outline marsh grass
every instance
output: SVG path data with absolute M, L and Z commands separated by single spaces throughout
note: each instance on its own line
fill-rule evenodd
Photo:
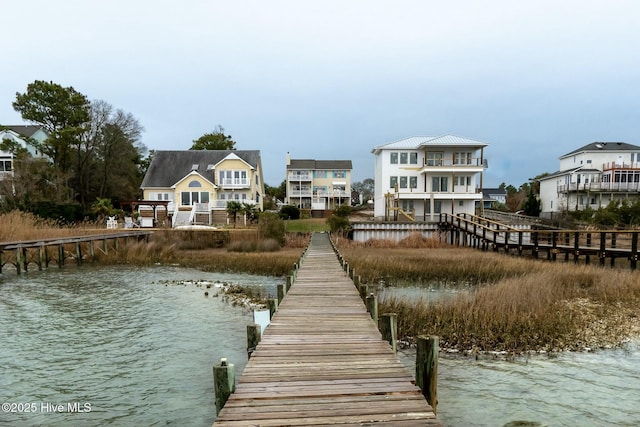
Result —
M 640 277 L 637 272 L 558 262 L 554 263 L 443 245 L 438 248 L 408 249 L 401 244 L 370 244 L 368 251 L 362 251 L 359 244 L 338 242 L 340 251 L 365 282 L 375 283 L 384 278 L 392 283 L 407 282 L 428 286 L 437 283 L 455 286 L 473 284 L 473 290 L 450 298 L 431 302 L 390 297 L 380 301 L 379 312 L 394 312 L 398 314 L 399 334 L 409 340 L 418 335 L 438 335 L 444 348 L 466 352 L 500 351 L 510 352 L 571 350 L 615 346 L 627 339 L 640 335 L 637 307 L 640 302 Z
M 11 212 L 0 215 L 0 241 L 4 242 L 41 239 L 83 235 L 88 234 L 96 234 L 105 232 L 104 225 L 100 222 L 101 228 L 96 222 L 88 222 L 75 225 L 66 225 L 55 221 L 40 218 L 32 214 L 18 211 L 11 211 Z

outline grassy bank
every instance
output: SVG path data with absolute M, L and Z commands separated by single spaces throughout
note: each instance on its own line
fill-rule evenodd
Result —
M 452 299 L 435 302 L 392 299 L 380 301 L 380 312 L 394 312 L 398 314 L 399 335 L 409 339 L 418 335 L 438 335 L 444 348 L 461 351 L 506 351 L 510 352 L 531 351 L 577 350 L 613 346 L 640 334 L 637 306 L 640 302 L 640 276 L 637 272 L 563 263 L 554 263 L 443 245 L 433 240 L 420 243 L 414 238 L 402 244 L 387 242 L 370 243 L 365 251 L 363 245 L 338 240 L 339 250 L 367 283 L 390 282 L 407 282 L 426 285 L 436 283 L 474 285 L 472 292 L 463 293 Z

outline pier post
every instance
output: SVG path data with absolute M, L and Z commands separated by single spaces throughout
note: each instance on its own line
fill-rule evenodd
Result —
M 21 257 L 22 253 L 22 248 L 20 247 L 19 246 L 16 250 L 15 254 L 16 262 L 16 266 L 17 274 L 20 275 L 22 266 L 21 267 L 22 261 Z
M 439 345 L 439 338 L 436 336 L 419 336 L 417 340 L 416 367 L 416 383 L 421 389 L 424 396 L 433 409 L 435 414 L 438 401 L 437 398 L 437 373 Z
M 285 285 L 279 284 L 281 285 L 277 285 L 277 298 L 278 304 L 280 304 L 285 294 Z
M 394 353 L 397 353 L 397 313 L 386 313 L 381 315 L 378 321 L 378 327 L 382 335 L 383 340 L 388 341 Z
M 277 310 L 278 306 L 278 300 L 276 299 L 268 299 L 267 303 L 270 313 L 270 319 L 274 317 L 273 316 Z
M 288 292 L 292 285 L 294 279 L 292 275 L 288 275 L 286 279 L 286 291 Z
M 371 293 L 366 297 L 366 304 L 367 312 L 369 312 L 373 321 L 377 323 L 378 321 L 378 316 L 377 297 L 375 294 Z
M 235 370 L 233 364 L 228 364 L 226 358 L 221 358 L 220 363 L 213 368 L 216 414 L 219 414 L 229 397 L 235 390 Z
M 261 339 L 261 325 L 255 323 L 247 325 L 247 353 L 249 359 L 256 348 Z
M 360 298 L 364 300 L 366 298 L 367 292 L 368 289 L 366 284 L 360 284 L 358 287 Z

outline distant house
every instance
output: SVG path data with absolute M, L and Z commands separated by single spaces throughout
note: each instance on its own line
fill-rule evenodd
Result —
M 412 137 L 381 145 L 372 149 L 375 159 L 374 215 L 377 220 L 388 221 L 438 221 L 438 213 L 474 213 L 482 200 L 482 176 L 487 164 L 484 154 L 484 149 L 488 144 L 475 140 L 449 135 L 438 137 Z
M 33 156 L 38 156 L 41 154 L 28 142 L 29 138 L 39 143 L 43 142 L 48 138 L 48 134 L 41 126 L 29 125 L 18 125 L 0 126 L 0 141 L 8 140 L 16 143 L 27 150 Z M 14 167 L 14 157 L 12 153 L 0 150 L 0 180 L 4 179 L 7 175 L 13 175 Z
M 640 191 L 640 146 L 630 144 L 622 142 L 593 142 L 570 152 L 560 157 L 560 170 L 540 179 L 540 196 L 542 208 L 541 216 L 549 217 L 558 212 L 573 210 L 582 210 L 588 207 L 595 209 L 606 206 L 612 201 L 637 198 Z
M 507 193 L 504 188 L 482 188 L 483 200 L 483 205 L 485 209 L 490 209 L 495 202 L 505 205 L 506 201 L 506 197 Z
M 152 217 L 157 222 L 169 221 L 172 226 L 199 224 L 208 225 L 227 223 L 227 204 L 231 201 L 254 205 L 259 211 L 263 209 L 264 186 L 260 152 L 256 150 L 186 150 L 184 151 L 156 151 L 141 185 L 144 200 L 137 203 L 142 219 Z M 144 201 L 155 202 L 145 205 Z
M 332 210 L 339 206 L 351 204 L 351 184 L 352 162 L 348 160 L 327 160 L 291 159 L 287 152 L 286 161 L 286 204 L 293 205 L 303 209 L 307 209 L 319 211 Z

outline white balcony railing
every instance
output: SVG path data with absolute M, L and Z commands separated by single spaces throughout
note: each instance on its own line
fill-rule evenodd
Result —
M 288 176 L 288 181 L 311 181 L 313 176 L 309 173 L 289 173 Z
M 484 167 L 486 160 L 479 158 L 472 158 L 464 160 L 442 159 L 425 159 L 423 166 L 426 167 Z
M 557 186 L 557 191 L 561 193 L 581 191 L 591 191 L 598 192 L 607 191 L 630 192 L 636 192 L 640 191 L 640 182 L 617 182 L 613 183 L 609 182 L 593 182 L 591 183 L 572 183 Z
M 219 185 L 226 188 L 233 187 L 248 187 L 249 185 L 249 180 L 245 178 L 226 178 L 221 180 L 220 179 Z
M 313 192 L 309 189 L 303 189 L 301 190 L 290 190 L 288 196 L 289 197 L 311 197 Z

